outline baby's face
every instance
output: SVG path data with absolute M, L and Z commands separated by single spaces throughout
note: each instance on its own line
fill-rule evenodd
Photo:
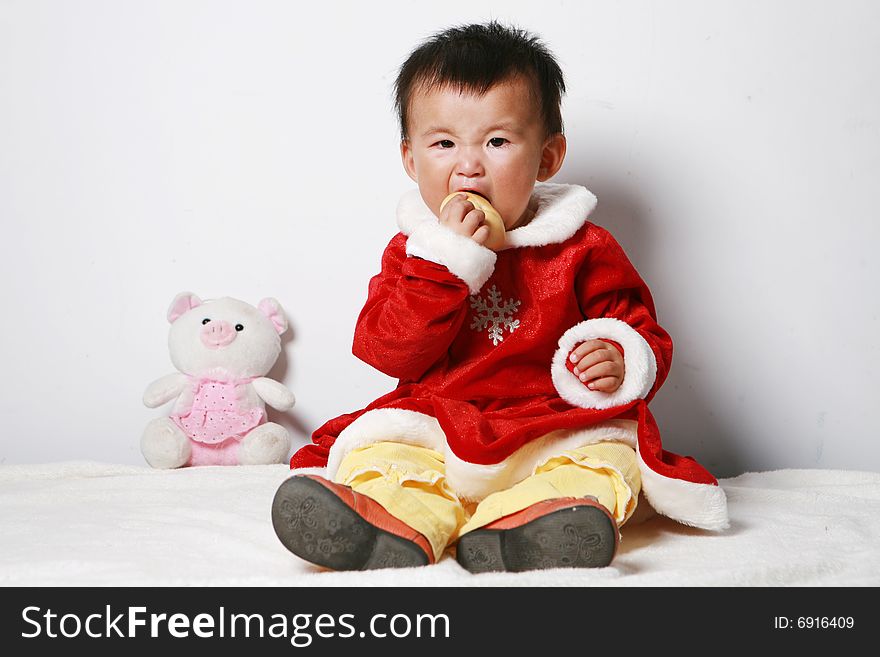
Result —
M 462 190 L 471 190 L 487 198 L 498 211 L 508 229 L 529 220 L 528 204 L 535 182 L 549 179 L 561 165 L 565 150 L 565 138 L 559 134 L 547 137 L 537 100 L 532 96 L 527 80 L 519 77 L 492 87 L 482 96 L 460 92 L 455 87 L 416 92 L 411 99 L 408 129 L 409 139 L 401 144 L 402 159 L 408 174 L 418 185 L 422 198 L 434 214 L 439 216 L 441 202 L 448 194 Z

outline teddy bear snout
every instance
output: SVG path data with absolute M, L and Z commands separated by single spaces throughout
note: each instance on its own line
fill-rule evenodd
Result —
M 201 341 L 207 347 L 211 349 L 221 348 L 230 345 L 236 338 L 237 332 L 231 324 L 222 320 L 217 320 L 209 322 L 202 327 L 200 334 Z

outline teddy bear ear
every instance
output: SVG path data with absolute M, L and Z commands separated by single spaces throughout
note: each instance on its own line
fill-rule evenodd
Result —
M 284 312 L 280 304 L 273 298 L 265 298 L 258 303 L 258 308 L 272 323 L 279 335 L 282 334 L 288 329 L 288 322 Z
M 183 292 L 176 295 L 169 308 L 167 314 L 168 322 L 172 323 L 185 313 L 194 308 L 199 307 L 202 303 L 200 298 L 194 294 L 189 292 Z

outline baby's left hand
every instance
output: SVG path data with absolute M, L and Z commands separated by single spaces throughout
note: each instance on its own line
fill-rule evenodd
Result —
M 624 360 L 622 355 L 614 345 L 598 339 L 583 342 L 573 350 L 569 358 L 574 365 L 573 372 L 589 389 L 609 393 L 616 391 L 622 383 L 625 375 Z

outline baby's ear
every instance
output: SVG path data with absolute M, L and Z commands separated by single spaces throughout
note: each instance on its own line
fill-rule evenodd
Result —
M 279 335 L 284 333 L 288 327 L 288 322 L 284 312 L 280 304 L 273 298 L 265 298 L 258 303 L 258 308 L 272 323 Z
M 194 294 L 189 292 L 183 292 L 176 295 L 169 308 L 167 314 L 168 323 L 173 323 L 182 315 L 192 309 L 199 306 L 203 303 L 200 298 Z
M 543 146 L 542 155 L 537 180 L 543 182 L 549 180 L 558 172 L 561 167 L 565 157 L 567 146 L 565 136 L 561 133 L 554 133 L 548 137 Z
M 413 152 L 409 140 L 402 140 L 400 144 L 401 159 L 404 167 L 407 174 L 414 182 L 418 182 L 418 178 L 414 160 Z

